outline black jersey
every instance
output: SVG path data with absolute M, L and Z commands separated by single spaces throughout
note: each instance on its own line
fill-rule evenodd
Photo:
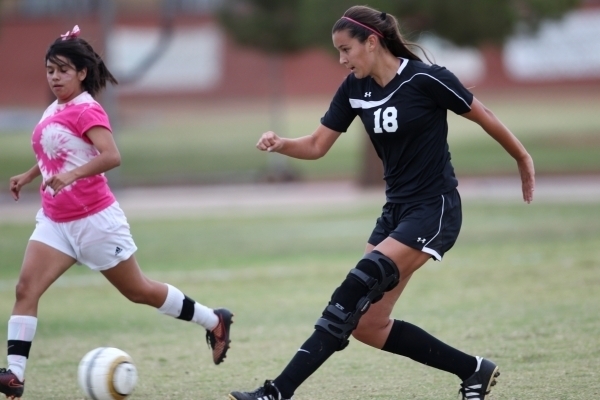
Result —
M 448 133 L 447 110 L 460 114 L 470 111 L 473 96 L 449 70 L 436 65 L 430 65 L 417 61 L 403 59 L 395 77 L 382 89 L 371 76 L 359 80 L 352 73 L 347 77 L 336 93 L 327 112 L 320 121 L 323 125 L 337 132 L 345 132 L 356 116 L 360 117 L 379 157 L 383 161 L 387 200 L 396 203 L 414 201 L 443 194 L 457 187 L 458 183 L 451 164 L 447 137 Z

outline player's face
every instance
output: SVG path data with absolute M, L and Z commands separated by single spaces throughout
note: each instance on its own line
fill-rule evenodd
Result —
M 51 90 L 58 100 L 59 104 L 65 103 L 76 97 L 83 92 L 82 82 L 85 78 L 86 74 L 85 70 L 81 71 L 77 71 L 73 64 L 66 58 L 62 56 L 57 56 L 61 63 L 57 64 L 49 60 L 46 63 L 46 70 L 47 80 Z
M 339 60 L 341 64 L 352 71 L 358 79 L 363 78 L 369 75 L 372 69 L 373 59 L 373 53 L 371 50 L 372 44 L 370 40 L 368 40 L 362 43 L 355 38 L 351 38 L 347 30 L 342 30 L 334 32 L 332 36 L 334 47 L 338 49 L 340 56 Z

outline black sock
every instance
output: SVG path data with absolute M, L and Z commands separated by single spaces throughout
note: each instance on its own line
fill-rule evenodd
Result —
M 432 367 L 455 374 L 463 381 L 467 379 L 474 373 L 477 366 L 477 360 L 472 356 L 466 354 L 442 342 L 420 328 L 407 322 L 394 320 L 388 339 L 381 350 L 411 358 L 413 360 Z
M 316 329 L 313 334 L 308 338 L 282 372 L 274 381 L 275 386 L 278 388 L 283 398 L 290 399 L 293 395 L 296 389 L 331 356 L 340 346 L 340 340 L 328 333 Z

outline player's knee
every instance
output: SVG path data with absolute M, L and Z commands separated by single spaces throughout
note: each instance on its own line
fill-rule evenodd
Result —
M 28 292 L 26 283 L 19 280 L 16 285 L 15 288 L 15 296 L 17 301 L 22 301 L 27 298 Z
M 41 295 L 35 288 L 36 287 L 32 285 L 30 280 L 20 278 L 15 287 L 15 297 L 17 302 L 22 302 L 31 300 L 38 301 Z
M 322 317 L 317 321 L 316 328 L 327 332 L 340 339 L 340 350 L 348 344 L 348 338 L 357 326 L 362 315 L 367 311 L 371 304 L 380 300 L 385 292 L 390 290 L 399 283 L 399 274 L 398 269 L 392 260 L 377 251 L 366 255 L 358 262 L 357 267 L 350 271 L 346 278 L 333 294 L 330 302 L 324 311 Z
M 365 273 L 369 276 L 377 280 L 380 285 L 379 291 L 386 292 L 391 290 L 398 285 L 400 278 L 399 270 L 395 263 L 390 258 L 375 250 L 361 259 L 355 268 Z
M 356 309 L 362 298 L 368 295 L 368 304 L 367 306 L 380 300 L 384 293 L 394 288 L 399 282 L 399 270 L 393 261 L 378 251 L 373 251 L 362 258 L 354 269 L 349 272 L 346 278 L 333 294 L 330 303 L 331 304 L 342 310 L 347 309 L 349 310 Z

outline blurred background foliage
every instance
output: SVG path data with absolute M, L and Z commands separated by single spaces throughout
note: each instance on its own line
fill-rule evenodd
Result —
M 404 33 L 410 36 L 424 32 L 431 32 L 460 46 L 476 46 L 487 43 L 500 44 L 518 28 L 533 30 L 537 28 L 541 21 L 551 18 L 558 18 L 579 5 L 582 0 L 408 0 L 400 1 L 372 0 L 367 5 L 399 17 Z M 230 0 L 227 6 L 220 11 L 220 19 L 223 25 L 239 43 L 272 52 L 291 52 L 317 44 L 331 49 L 331 26 L 350 7 L 357 3 L 351 0 L 332 0 L 325 3 L 321 0 Z

